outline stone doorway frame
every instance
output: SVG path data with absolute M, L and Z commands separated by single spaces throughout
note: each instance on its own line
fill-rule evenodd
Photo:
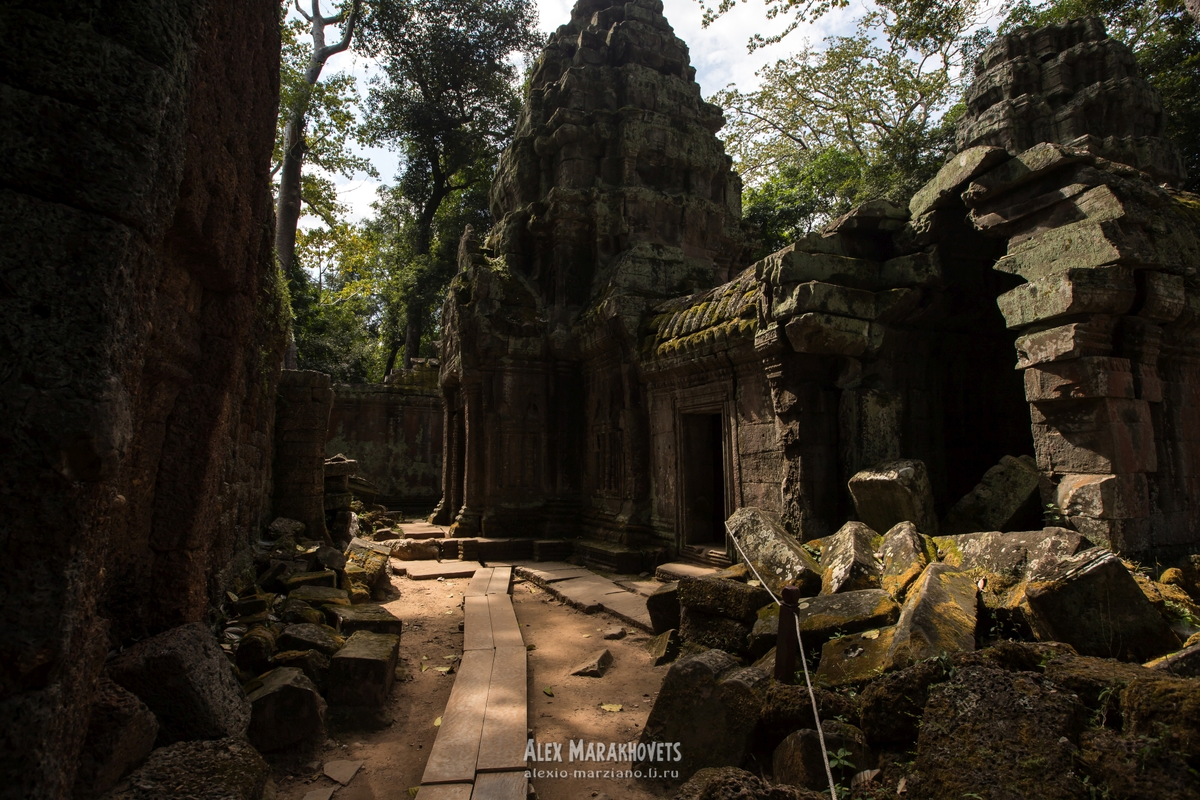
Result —
M 721 438 L 724 502 L 725 510 L 730 513 L 741 505 L 740 486 L 738 478 L 736 407 L 728 386 L 716 391 L 710 391 L 690 397 L 683 401 L 677 401 L 674 408 L 675 470 L 677 478 L 675 482 L 675 547 L 677 553 L 682 553 L 687 545 L 687 512 L 686 507 L 687 483 L 684 461 L 686 454 L 684 417 L 695 415 L 719 415 L 721 422 Z M 724 541 L 726 553 L 731 548 L 727 532 Z

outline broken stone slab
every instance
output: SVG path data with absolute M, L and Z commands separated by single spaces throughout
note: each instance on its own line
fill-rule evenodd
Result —
M 1018 337 L 1015 344 L 1018 357 L 1016 368 L 1021 369 L 1045 363 L 1089 357 L 1101 357 L 1110 355 L 1113 349 L 1113 319 L 1110 315 L 1093 314 L 1087 322 L 1073 322 L 1044 330 L 1028 333 Z
M 783 329 L 795 352 L 817 355 L 838 355 L 855 358 L 877 352 L 884 342 L 884 327 L 866 320 L 815 312 L 808 312 L 792 318 Z
M 1038 179 L 1066 166 L 1081 162 L 1091 163 L 1096 159 L 1084 150 L 1065 147 L 1059 144 L 1044 142 L 1035 145 L 1003 163 L 976 177 L 962 194 L 962 198 L 968 207 L 975 208 L 1000 196 L 1005 193 Z
M 814 677 L 824 686 L 837 687 L 862 685 L 874 680 L 891 668 L 889 653 L 896 630 L 895 625 L 861 632 L 831 639 L 822 646 L 820 663 Z
M 679 581 L 678 597 L 681 607 L 731 619 L 746 624 L 752 623 L 758 610 L 771 602 L 771 594 L 764 588 L 730 580 L 707 576 L 695 578 L 686 577 Z
M 328 625 L 318 624 L 301 623 L 286 626 L 283 631 L 276 640 L 276 647 L 280 650 L 315 650 L 331 656 L 344 646 L 345 640 L 337 631 Z
M 331 660 L 328 695 L 330 704 L 357 707 L 378 707 L 383 704 L 393 685 L 400 637 L 392 634 L 378 634 L 367 631 L 357 631 L 347 640 L 345 645 Z
M 400 539 L 389 542 L 391 549 L 391 557 L 404 561 L 427 560 L 438 560 L 440 553 L 437 542 L 432 540 Z
M 797 605 L 796 618 L 806 647 L 813 647 L 837 635 L 854 633 L 895 624 L 900 614 L 900 607 L 887 592 L 880 589 L 868 589 L 802 599 Z M 751 652 L 759 656 L 774 645 L 777 639 L 779 619 L 779 607 L 773 604 L 761 610 L 753 629 Z
M 792 732 L 803 728 L 814 729 L 815 725 L 812 700 L 802 680 L 799 684 L 785 684 L 773 681 L 769 685 L 764 698 L 761 717 L 756 737 L 756 747 L 768 752 L 773 750 Z M 855 697 L 830 691 L 817 685 L 814 679 L 814 694 L 820 719 L 857 719 L 859 715 Z M 771 674 L 775 666 L 771 664 L 767 673 Z M 765 669 L 755 664 L 756 669 Z
M 614 627 L 605 629 L 601 637 L 606 640 L 619 640 L 625 638 L 627 632 L 625 628 L 621 627 Z
M 1014 797 L 1069 798 L 1078 797 L 1078 781 L 1073 760 L 1076 747 L 1071 743 L 1080 726 L 1078 701 L 1038 674 L 970 665 L 956 672 L 950 680 L 933 686 L 922 714 L 915 769 L 921 773 L 921 797 L 936 798 L 986 797 L 994 795 L 995 787 L 1002 787 Z
M 1131 399 L 1135 398 L 1134 383 L 1130 361 L 1124 358 L 1104 357 L 1089 357 L 1060 362 L 1053 362 L 1029 368 L 1024 371 L 1025 398 L 1030 402 L 1039 402 L 1110 397 Z
M 285 602 L 281 615 L 281 620 L 285 623 L 301 623 L 320 624 L 325 621 L 325 615 L 305 601 L 290 597 Z M 347 597 L 346 602 L 350 602 Z
M 275 635 L 268 627 L 260 625 L 252 628 L 238 641 L 235 659 L 238 669 L 249 676 L 258 676 L 270 668 L 271 658 L 275 650 Z
M 1016 287 L 997 297 L 997 303 L 1009 329 L 1021 328 L 1036 323 L 1050 321 L 1073 315 L 1092 314 L 1118 315 L 1126 313 L 1136 300 L 1137 292 L 1132 271 L 1127 267 L 1117 265 L 1083 269 L 1070 269 Z
M 679 761 L 673 762 L 672 769 L 679 769 L 679 776 L 673 783 L 685 781 L 701 768 L 739 765 L 748 753 L 754 730 L 759 721 L 764 695 L 771 682 L 766 674 L 753 668 L 739 668 L 733 656 L 719 650 L 708 651 L 676 661 L 668 671 L 639 739 L 639 745 L 653 746 L 657 743 L 678 743 Z M 657 763 L 652 760 L 634 764 L 632 768 L 646 771 Z
M 675 660 L 678 656 L 680 643 L 677 631 L 672 629 L 659 634 L 651 639 L 646 643 L 645 648 L 651 655 L 653 666 L 660 666 Z
M 316 686 L 300 669 L 289 667 L 278 667 L 257 679 L 248 686 L 252 713 L 248 734 L 251 743 L 262 753 L 278 750 L 301 741 L 322 731 L 327 706 Z
M 1200 682 L 1193 679 L 1170 677 L 1162 677 L 1151 680 L 1136 679 L 1122 692 L 1121 703 L 1125 734 L 1134 736 L 1158 738 L 1164 748 L 1178 753 L 1193 764 L 1200 755 Z
M 893 668 L 900 668 L 914 662 L 945 654 L 974 650 L 977 609 L 977 587 L 971 576 L 944 563 L 934 563 L 929 565 L 911 589 L 900 614 L 889 651 L 889 659 Z
M 803 283 L 783 285 L 773 289 L 771 303 L 771 314 L 774 321 L 781 322 L 793 316 L 810 312 L 816 312 L 871 321 L 875 318 L 875 294 L 869 291 L 813 281 Z
M 109 661 L 106 670 L 112 680 L 134 694 L 151 709 L 159 723 L 157 742 L 161 744 L 198 739 L 213 739 L 244 735 L 250 720 L 250 708 L 232 666 L 208 628 L 199 623 L 190 623 L 167 631 L 136 644 Z
M 1050 229 L 1023 241 L 1011 240 L 1007 254 L 996 262 L 994 269 L 1023 277 L 1028 281 L 1035 281 L 1072 269 L 1086 269 L 1116 264 L 1132 266 L 1141 266 L 1156 263 L 1154 249 L 1144 233 L 1117 220 L 1101 221 L 1084 220 L 1079 222 Z
M 341 635 L 348 636 L 360 630 L 364 630 L 378 633 L 402 635 L 403 621 L 381 605 L 361 604 L 352 606 L 334 605 L 327 606 L 325 610 L 331 624 Z
M 350 605 L 350 598 L 348 592 L 343 589 L 326 586 L 301 586 L 288 594 L 288 603 L 295 601 L 303 602 L 311 608 L 316 605 Z M 298 605 L 294 609 L 299 610 Z
M 1059 527 L 1047 527 L 1039 530 L 1003 533 L 998 531 L 963 534 L 933 539 L 945 563 L 966 572 L 983 572 L 986 577 L 986 594 L 1000 594 L 1030 579 L 1035 579 L 1051 570 L 1061 559 L 1092 547 L 1092 542 L 1078 532 Z
M 937 520 L 932 489 L 924 462 L 912 459 L 900 459 L 880 463 L 872 468 L 860 471 L 850 478 L 848 485 L 859 519 L 874 531 L 887 531 L 900 522 L 908 521 L 916 525 L 920 532 L 929 535 L 937 535 Z
M 772 756 L 773 778 L 780 783 L 816 791 L 829 788 L 825 767 L 825 757 L 816 729 L 801 729 L 787 736 L 774 751 Z M 874 768 L 877 760 L 860 729 L 852 725 L 832 719 L 824 719 L 822 725 L 826 749 L 830 755 L 845 751 L 841 758 L 850 763 L 833 766 L 834 779 L 847 784 L 851 777 L 861 771 Z
M 825 225 L 821 230 L 822 237 L 830 237 L 836 234 L 860 234 L 881 231 L 896 231 L 902 229 L 909 218 L 909 211 L 906 207 L 886 199 L 878 199 L 861 204 Z
M 367 584 L 368 579 L 366 570 L 356 564 L 349 564 L 342 574 L 341 587 L 346 592 L 351 604 L 361 604 L 370 601 L 372 597 L 372 588 Z
M 672 581 L 663 585 L 646 598 L 646 608 L 651 620 L 652 629 L 655 634 L 660 634 L 669 630 L 678 629 L 680 622 L 680 604 L 678 598 L 678 581 Z
M 909 203 L 910 216 L 915 219 L 932 210 L 949 206 L 959 199 L 963 186 L 1010 158 L 1004 148 L 985 146 L 976 146 L 955 155 L 940 169 L 937 175 L 914 194 Z
M 1035 460 L 1028 455 L 1018 457 L 1004 456 L 998 464 L 988 469 L 979 483 L 950 509 L 940 527 L 939 534 L 946 535 L 983 531 L 1001 531 L 1025 528 L 1041 520 L 1039 485 L 1041 476 Z
M 150 709 L 133 694 L 105 676 L 101 676 L 94 697 L 86 734 L 79 759 L 73 796 L 77 798 L 98 798 L 115 786 L 125 773 L 143 761 L 153 749 L 158 730 L 158 723 Z
M 755 264 L 756 279 L 761 282 L 767 282 L 774 286 L 805 283 L 814 281 L 873 291 L 879 288 L 879 262 L 836 254 L 806 252 L 800 245 L 791 245 L 769 256 Z
M 327 570 L 339 570 L 344 568 L 346 563 L 346 558 L 344 554 L 335 548 L 327 546 L 320 546 L 316 552 L 316 561 Z
M 345 760 L 335 760 L 324 763 L 323 770 L 325 775 L 343 786 L 348 785 L 355 775 L 365 762 L 361 761 Z
M 931 248 L 927 251 L 896 257 L 883 262 L 880 269 L 880 285 L 890 288 L 910 288 L 926 286 L 939 286 L 942 282 L 942 264 L 936 248 Z
M 319 690 L 323 692 L 327 684 L 327 678 L 330 661 L 329 656 L 317 650 L 288 650 L 276 653 L 272 659 L 272 664 L 276 667 L 286 667 L 300 669 Z
M 391 548 L 385 545 L 359 538 L 354 538 L 347 547 L 346 552 L 348 567 L 352 565 L 363 570 L 361 574 L 363 583 L 368 590 L 372 590 L 388 578 L 388 566 L 391 553 Z
M 1029 621 L 1038 640 L 1066 642 L 1082 655 L 1112 658 L 1141 663 L 1179 648 L 1179 640 L 1140 589 L 1136 581 L 1116 555 L 1104 548 L 1093 548 L 1063 559 L 1026 587 L 1025 596 Z
M 874 555 L 878 534 L 864 523 L 851 521 L 845 524 L 836 533 L 825 540 L 821 552 L 822 580 L 821 595 L 880 588 L 882 569 Z
M 585 677 L 603 677 L 613 662 L 612 653 L 605 648 L 594 653 L 570 671 L 570 675 Z
M 298 541 L 304 538 L 306 531 L 306 526 L 303 522 L 289 518 L 279 517 L 274 520 L 267 528 L 268 536 L 273 539 L 278 539 L 284 537 L 290 537 L 294 540 Z
M 903 601 L 910 585 L 919 577 L 930 562 L 936 560 L 936 549 L 930 540 L 919 532 L 913 523 L 905 521 L 896 525 L 885 534 L 880 549 L 882 564 L 881 588 L 898 601 Z
M 1143 666 L 1106 659 L 1079 655 L 1067 643 L 1045 643 L 1050 658 L 1044 660 L 1044 674 L 1057 686 L 1076 695 L 1086 707 L 1100 709 L 1111 715 L 1109 722 L 1120 723 L 1120 698 L 1121 693 L 1135 678 L 1152 679 L 1159 676 L 1154 671 Z
M 107 796 L 105 800 L 163 800 L 167 798 L 196 798 L 200 800 L 265 800 L 276 795 L 269 765 L 246 739 L 238 737 L 201 741 L 180 742 L 154 750 L 144 764 L 129 775 Z
M 769 588 L 777 592 L 782 585 L 791 585 L 799 588 L 802 596 L 811 596 L 820 592 L 822 569 L 817 562 L 799 542 L 784 529 L 777 516 L 754 507 L 744 507 L 737 510 L 727 521 L 727 528 L 763 578 L 770 585 L 773 580 L 777 583 Z
M 733 653 L 743 653 L 747 648 L 751 626 L 742 622 L 691 608 L 685 605 L 681 612 L 681 626 L 679 632 L 680 637 L 683 642 Z
M 358 467 L 358 461 L 346 457 L 342 454 L 338 454 L 324 461 L 324 476 L 327 478 L 337 476 L 349 476 L 355 474 Z
M 1149 492 L 1146 477 L 1142 472 L 1122 475 L 1067 474 L 1062 476 L 1054 491 L 1055 504 L 1064 516 L 1083 516 L 1098 519 L 1136 519 L 1150 516 Z
M 867 685 L 860 694 L 861 707 L 860 724 L 868 743 L 874 745 L 907 744 L 917 741 L 922 713 L 928 699 L 929 687 L 948 678 L 943 661 L 935 659 L 917 663 L 893 673 L 885 675 Z
M 296 573 L 289 575 L 283 579 L 285 590 L 290 594 L 296 590 L 306 586 L 332 588 L 337 588 L 337 573 L 332 570 L 325 569 L 318 571 Z

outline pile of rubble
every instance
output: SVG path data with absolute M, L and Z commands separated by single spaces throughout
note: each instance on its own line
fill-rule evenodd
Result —
M 917 461 L 892 461 L 855 475 L 849 482 L 859 517 L 825 539 L 799 544 L 771 515 L 754 508 L 739 509 L 727 523 L 751 564 L 666 585 L 647 600 L 659 638 L 649 644 L 660 663 L 682 654 L 672 665 L 641 737 L 642 742 L 681 742 L 680 780 L 698 775 L 679 797 L 715 797 L 741 786 L 753 797 L 801 797 L 828 787 L 808 691 L 773 679 L 780 610 L 754 573 L 776 592 L 795 585 L 802 595 L 794 610 L 816 691 L 824 737 L 843 785 L 861 784 L 863 796 L 921 798 L 996 796 L 990 788 L 1005 786 L 1011 797 L 1088 797 L 1088 788 L 1142 798 L 1194 797 L 1194 774 L 1200 755 L 1200 556 L 1153 577 L 1077 532 L 1054 526 L 1032 531 L 928 535 L 936 521 L 924 465 Z M 780 788 L 748 789 L 752 775 L 714 768 L 743 767 L 769 771 Z
M 261 756 L 321 735 L 329 715 L 356 727 L 380 727 L 391 723 L 382 706 L 395 680 L 402 621 L 377 602 L 388 598 L 390 547 L 354 537 L 343 550 L 307 538 L 304 523 L 280 517 L 271 524 L 256 548 L 257 578 L 239 594 L 229 593 L 221 611 L 226 621 L 219 639 L 206 625 L 195 623 L 172 629 L 113 654 L 106 665 L 76 788 L 77 797 L 96 797 L 115 786 L 111 798 L 155 798 L 169 795 L 260 800 L 270 780 L 268 765 Z M 125 772 L 142 763 L 118 785 Z

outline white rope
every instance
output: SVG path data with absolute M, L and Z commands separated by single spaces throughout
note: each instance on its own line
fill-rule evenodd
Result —
M 837 796 L 835 784 L 824 738 L 818 706 L 812 686 L 805 653 L 802 642 L 797 613 L 792 613 L 796 628 L 797 647 L 801 659 L 807 690 L 809 694 L 814 716 L 815 724 L 831 794 L 831 800 L 837 800 Z M 782 608 L 783 604 L 780 598 L 776 596 L 767 583 L 763 580 L 746 554 L 726 522 L 726 530 L 731 540 L 747 565 L 754 574 L 762 587 L 767 590 L 772 599 Z

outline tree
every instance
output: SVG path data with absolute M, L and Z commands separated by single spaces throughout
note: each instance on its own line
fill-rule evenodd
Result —
M 1138 63 L 1141 75 L 1160 92 L 1167 117 L 1167 134 L 1181 149 L 1190 177 L 1183 188 L 1200 192 L 1200 107 L 1195 101 L 1200 94 L 1200 23 L 1181 0 L 1051 0 L 1036 4 L 1027 0 L 1017 0 L 1005 6 L 999 32 L 1005 33 L 1022 26 L 1040 26 L 1091 15 L 1097 15 L 1104 21 L 1108 34 L 1130 47 Z
M 299 0 L 295 0 L 295 7 L 307 24 L 313 42 L 302 74 L 298 69 L 298 57 L 303 48 L 298 43 L 298 35 L 305 23 L 285 24 L 281 101 L 281 115 L 286 108 L 286 119 L 282 126 L 282 141 L 277 145 L 279 182 L 276 221 L 276 252 L 281 270 L 288 276 L 292 276 L 297 230 L 303 196 L 303 165 L 311 146 L 305 134 L 309 112 L 314 107 L 324 110 L 324 133 L 348 130 L 347 111 L 344 100 L 347 79 L 343 77 L 330 86 L 317 89 L 321 73 L 329 58 L 348 49 L 359 17 L 361 0 L 353 0 L 348 14 L 343 10 L 328 18 L 321 14 L 319 0 L 311 0 L 311 14 L 302 8 Z M 326 157 L 326 165 L 340 172 L 361 168 L 365 162 L 353 160 L 344 150 L 345 136 L 341 140 L 343 147 L 318 146 L 311 149 Z M 326 202 L 316 202 L 316 209 L 328 206 L 331 184 L 310 181 L 310 197 L 316 199 L 324 196 Z M 326 28 L 331 25 L 342 25 L 342 39 L 334 44 L 326 44 Z M 326 137 L 318 137 L 323 145 L 337 144 Z
M 381 76 L 372 82 L 366 128 L 370 141 L 398 149 L 404 158 L 392 206 L 396 213 L 409 213 L 411 221 L 393 226 L 397 235 L 407 237 L 406 244 L 393 246 L 398 276 L 396 301 L 403 309 L 391 312 L 392 320 L 403 317 L 404 338 L 393 341 L 386 368 L 389 372 L 402 345 L 404 368 L 410 368 L 427 323 L 432 302 L 450 277 L 437 270 L 438 259 L 432 256 L 438 211 L 450 196 L 488 183 L 498 154 L 512 136 L 520 101 L 516 89 L 519 73 L 513 55 L 531 56 L 542 40 L 536 29 L 536 11 L 532 0 L 380 0 L 365 18 L 362 41 L 367 51 L 380 59 Z

